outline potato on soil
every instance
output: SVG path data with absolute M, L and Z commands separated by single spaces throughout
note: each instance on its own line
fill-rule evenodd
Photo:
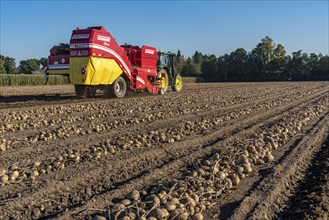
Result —
M 135 200 L 136 201 L 140 200 L 140 195 L 139 191 L 135 190 L 133 190 L 133 191 L 127 194 L 126 198 L 133 201 Z
M 1 183 L 5 183 L 9 180 L 9 176 L 5 174 L 6 175 L 3 175 L 0 177 Z

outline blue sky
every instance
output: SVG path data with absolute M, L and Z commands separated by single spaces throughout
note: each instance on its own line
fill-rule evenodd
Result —
M 276 44 L 280 43 L 284 45 L 289 54 L 300 49 L 308 53 L 316 53 L 329 54 L 328 37 L 329 20 L 328 15 L 329 7 L 328 0 L 320 1 L 246 1 L 110 1 L 7 1 L 1 0 L 0 52 L 2 55 L 15 57 L 17 65 L 21 59 L 48 57 L 51 46 L 63 42 L 68 42 L 72 31 L 75 27 L 84 28 L 91 26 L 104 26 L 120 44 L 150 45 L 162 50 L 167 50 L 175 52 L 180 49 L 183 55 L 190 56 L 197 50 L 207 54 L 222 55 L 233 51 L 238 48 L 243 48 L 250 52 L 264 36 L 270 36 Z

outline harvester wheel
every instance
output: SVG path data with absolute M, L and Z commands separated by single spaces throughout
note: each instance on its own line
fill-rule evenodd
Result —
M 161 81 L 159 90 L 159 94 L 163 94 L 167 91 L 169 82 L 168 74 L 166 70 L 165 69 L 161 69 L 158 73 L 158 78 L 161 78 Z
M 111 95 L 112 95 L 116 98 L 123 98 L 125 95 L 127 90 L 127 86 L 126 82 L 123 77 L 118 77 L 120 78 L 116 79 L 112 85 L 110 85 L 110 91 Z
M 181 91 L 183 86 L 183 82 L 182 78 L 180 74 L 177 74 L 174 79 L 174 85 L 172 86 L 172 90 L 177 92 Z
M 86 93 L 87 97 L 90 98 L 94 98 L 96 96 L 96 92 L 97 88 L 95 87 L 87 87 L 86 90 L 87 90 Z
M 86 86 L 82 85 L 75 85 L 75 89 L 76 95 L 78 98 L 86 98 L 87 96 L 87 91 Z

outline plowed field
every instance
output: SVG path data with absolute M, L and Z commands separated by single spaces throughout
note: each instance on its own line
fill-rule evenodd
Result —
M 164 95 L 130 94 L 125 99 L 104 99 L 100 95 L 92 99 L 75 99 L 72 86 L 36 87 L 0 87 L 0 219 L 127 219 L 197 219 L 328 219 L 329 208 L 329 82 L 307 82 L 302 83 L 247 83 L 187 84 L 181 93 L 169 92 Z

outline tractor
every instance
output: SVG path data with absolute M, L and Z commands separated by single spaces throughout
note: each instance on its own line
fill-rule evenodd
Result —
M 158 77 L 161 78 L 161 84 L 159 94 L 164 94 L 167 90 L 169 86 L 170 85 L 173 91 L 179 92 L 182 88 L 182 78 L 180 74 L 176 72 L 175 66 L 176 62 L 176 55 L 170 52 L 165 53 L 160 51 L 158 54 L 157 71 L 158 69 Z
M 107 97 L 123 98 L 128 90 L 137 91 L 146 91 L 152 94 L 163 94 L 167 92 L 169 86 L 171 86 L 173 91 L 179 92 L 183 88 L 182 77 L 175 71 L 175 54 L 168 52 L 157 51 L 155 47 L 145 46 L 140 47 L 126 44 L 119 46 L 112 36 L 104 27 L 89 27 L 85 29 L 79 29 L 73 30 L 70 41 L 70 59 L 69 63 L 70 81 L 75 87 L 76 96 L 82 98 L 95 96 L 97 89 L 102 90 Z

